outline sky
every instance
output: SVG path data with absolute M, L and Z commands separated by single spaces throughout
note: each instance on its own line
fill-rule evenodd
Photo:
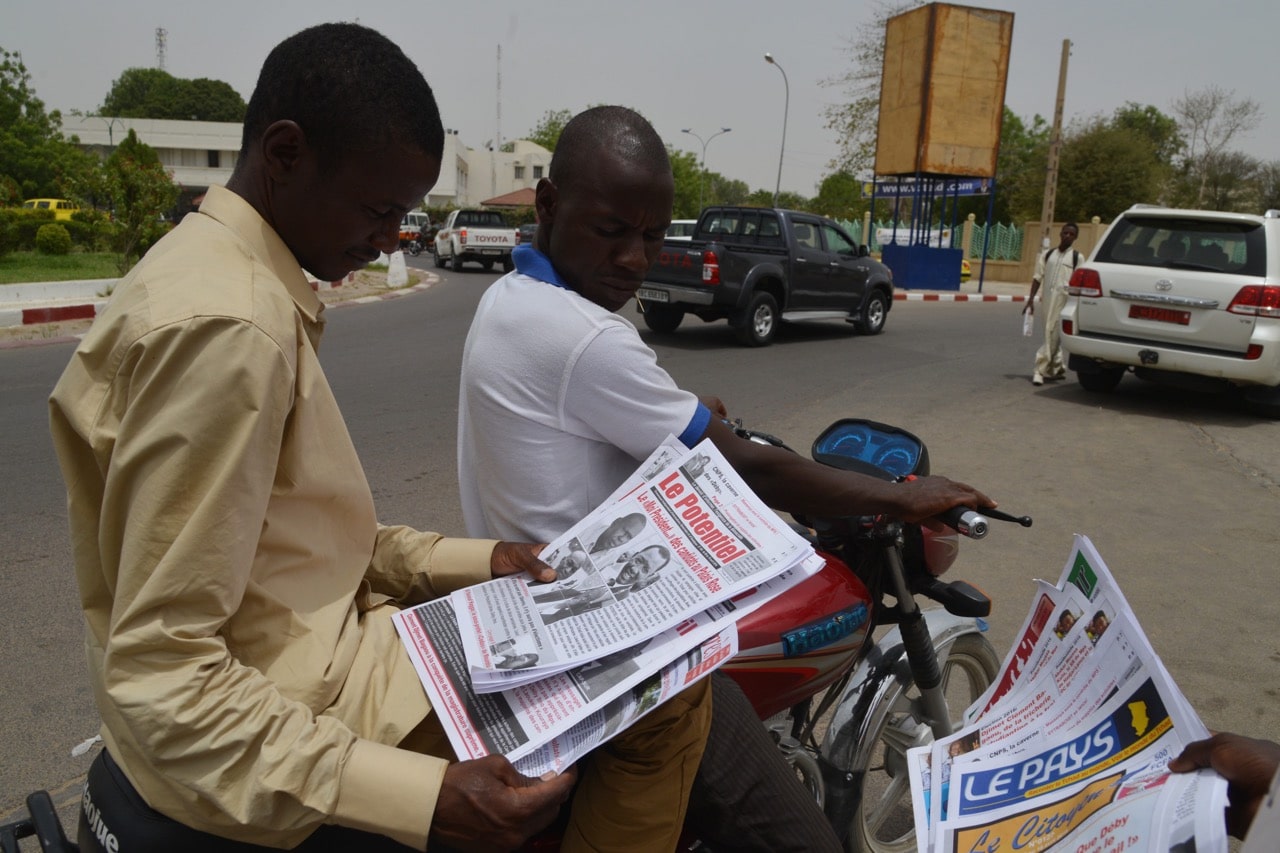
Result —
M 846 99 L 839 87 L 822 84 L 850 69 L 849 44 L 882 5 L 872 2 L 723 0 L 646 0 L 624 4 L 605 0 L 478 0 L 474 2 L 386 0 L 370 3 L 276 0 L 177 3 L 172 0 L 60 0 L 53 5 L 29 0 L 0 2 L 0 47 L 20 53 L 36 93 L 49 109 L 95 111 L 122 70 L 157 65 L 156 28 L 166 30 L 164 69 L 178 77 L 223 79 L 248 100 L 262 62 L 273 45 L 304 27 L 327 21 L 357 21 L 387 34 L 416 62 L 435 91 L 446 127 L 458 129 L 462 143 L 472 146 L 524 136 L 549 112 L 613 102 L 636 108 L 675 148 L 703 156 L 703 145 L 683 128 L 703 137 L 707 168 L 760 190 L 785 190 L 812 197 L 838 150 L 836 135 L 825 127 L 825 108 Z M 1063 123 L 1109 114 L 1129 101 L 1156 106 L 1168 115 L 1181 96 L 1213 84 L 1260 105 L 1263 122 L 1230 146 L 1264 160 L 1280 160 L 1280 95 L 1272 67 L 1280 10 L 1274 0 L 1220 0 L 1216 2 L 1101 0 L 1049 3 L 1042 0 L 997 0 L 982 6 L 1015 13 L 1005 105 L 1025 119 L 1054 113 L 1063 40 L 1071 40 Z

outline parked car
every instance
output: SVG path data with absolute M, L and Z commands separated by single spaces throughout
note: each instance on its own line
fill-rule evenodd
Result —
M 528 223 L 518 226 L 519 244 L 532 244 L 534 240 L 538 227 L 536 223 Z
M 683 239 L 687 240 L 692 238 L 697 223 L 697 219 L 682 219 L 678 220 L 673 220 L 666 230 L 665 239 Z
M 1067 304 L 1061 316 L 1062 346 L 1081 385 L 1090 391 L 1112 392 L 1128 371 L 1140 378 L 1198 388 L 1237 387 L 1252 410 L 1270 417 L 1280 417 L 1280 210 L 1259 215 L 1135 205 L 1117 217 L 1087 261 L 1071 275 Z
M 22 207 L 29 210 L 53 210 L 55 220 L 71 220 L 72 214 L 80 209 L 78 205 L 68 199 L 44 198 L 24 200 Z

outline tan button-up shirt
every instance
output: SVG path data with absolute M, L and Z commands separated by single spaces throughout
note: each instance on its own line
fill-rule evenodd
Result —
M 86 621 L 90 671 L 107 747 L 151 807 L 199 829 L 258 844 L 293 846 L 326 821 L 378 832 L 423 849 L 446 761 L 393 748 L 431 709 L 389 618 L 396 602 L 414 603 L 487 578 L 493 541 L 455 539 L 377 524 L 368 483 L 316 355 L 323 308 L 287 246 L 244 200 L 228 190 L 211 188 L 199 212 L 189 216 L 128 275 L 77 350 L 51 396 L 51 430 L 67 488 L 76 568 Z

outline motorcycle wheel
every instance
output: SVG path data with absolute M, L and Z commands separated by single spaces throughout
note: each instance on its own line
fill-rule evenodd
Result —
M 862 798 L 849 827 L 846 844 L 849 851 L 868 851 L 872 853 L 914 853 L 917 848 L 914 830 L 912 799 L 906 761 L 906 750 L 933 742 L 932 732 L 922 720 L 919 691 L 909 679 L 900 679 L 873 712 L 881 716 L 873 730 L 874 744 L 853 772 L 863 778 Z M 985 691 L 997 674 L 1000 662 L 989 641 L 981 634 L 965 634 L 955 640 L 943 666 L 943 684 L 953 723 L 958 725 L 961 713 Z

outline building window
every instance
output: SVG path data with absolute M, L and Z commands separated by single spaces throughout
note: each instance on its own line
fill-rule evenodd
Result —
M 533 168 L 533 178 L 536 180 L 543 178 L 543 166 L 539 165 L 535 165 Z
M 524 166 L 520 164 L 514 165 L 514 176 L 515 180 L 524 180 Z
M 220 168 L 220 151 L 216 150 L 207 150 L 207 166 L 210 168 Z

